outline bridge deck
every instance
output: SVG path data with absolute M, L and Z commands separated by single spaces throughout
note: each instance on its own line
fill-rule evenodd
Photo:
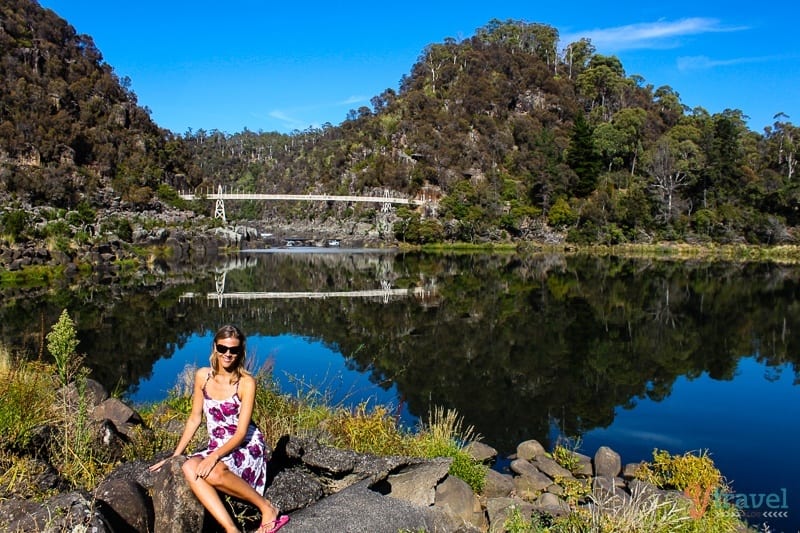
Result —
M 337 195 L 266 194 L 252 193 L 210 193 L 206 195 L 198 195 L 191 193 L 182 193 L 179 195 L 182 199 L 189 200 L 194 200 L 202 198 L 209 200 L 266 200 L 285 201 L 289 200 L 298 201 L 323 201 L 346 202 L 365 202 L 399 204 L 412 205 L 423 205 L 428 203 L 424 200 L 394 197 L 372 196 Z

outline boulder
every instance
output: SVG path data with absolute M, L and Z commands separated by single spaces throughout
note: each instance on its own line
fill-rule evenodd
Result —
M 146 532 L 154 530 L 154 518 L 152 500 L 143 487 L 133 480 L 118 477 L 105 480 L 98 486 L 95 492 L 95 498 L 102 504 L 103 514 L 114 532 Z
M 619 454 L 607 446 L 599 447 L 594 456 L 594 475 L 602 477 L 614 477 L 620 474 L 622 466 L 621 462 L 621 458 Z
M 110 533 L 114 531 L 107 522 L 89 495 L 80 491 L 74 491 L 57 495 L 43 503 L 39 503 L 27 500 L 10 500 L 0 503 L 0 514 L 2 531 L 13 532 L 32 532 L 91 531 L 95 533 Z
M 537 457 L 546 455 L 546 451 L 542 445 L 536 440 L 529 440 L 521 442 L 517 447 L 517 457 L 521 459 L 531 460 Z
M 154 517 L 153 533 L 172 533 L 197 532 L 202 531 L 205 511 L 201 503 L 197 500 L 184 478 L 181 467 L 185 461 L 185 457 L 177 457 L 167 461 L 159 471 L 154 473 L 152 493 Z
M 501 473 L 491 469 L 487 471 L 483 491 L 482 496 L 486 498 L 497 498 L 510 496 L 514 489 L 513 479 L 511 475 Z
M 441 529 L 435 530 L 436 521 L 431 510 L 400 499 L 388 498 L 368 488 L 370 483 L 366 480 L 349 487 L 291 515 L 291 521 L 282 529 L 282 533 L 325 532 L 360 533 L 396 533 L 400 531 L 445 531 Z
M 435 488 L 435 507 L 441 509 L 459 525 L 472 525 L 479 531 L 485 531 L 488 526 L 486 516 L 482 509 L 480 501 L 467 483 L 460 479 L 453 476 L 449 476 Z
M 265 490 L 265 497 L 283 512 L 289 512 L 306 507 L 322 499 L 327 494 L 323 486 L 315 476 L 300 467 L 296 467 L 280 471 Z
M 477 441 L 473 441 L 464 447 L 464 451 L 468 454 L 475 460 L 481 462 L 490 462 L 497 458 L 498 453 L 496 449 L 484 443 Z
M 552 479 L 560 478 L 569 479 L 574 478 L 571 472 L 560 465 L 554 460 L 544 455 L 538 455 L 531 463 L 539 470 L 544 473 Z
M 404 500 L 422 506 L 430 506 L 434 504 L 436 497 L 437 484 L 446 477 L 452 461 L 450 458 L 438 458 L 416 465 L 412 465 L 404 468 L 398 473 L 388 476 L 387 483 L 390 488 L 389 495 L 395 498 Z
M 533 505 L 518 498 L 506 497 L 501 498 L 491 498 L 486 501 L 486 511 L 489 523 L 489 533 L 502 533 L 506 532 L 505 523 L 512 515 L 515 511 L 519 513 L 523 519 L 529 520 L 533 512 Z

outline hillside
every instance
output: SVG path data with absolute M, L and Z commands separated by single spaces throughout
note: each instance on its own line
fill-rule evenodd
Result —
M 0 193 L 37 205 L 72 207 L 103 189 L 113 187 L 116 194 L 134 202 L 148 202 L 160 184 L 180 185 L 192 164 L 183 156 L 183 141 L 153 123 L 147 110 L 137 105 L 136 96 L 129 90 L 130 80 L 118 78 L 95 46 L 90 36 L 77 34 L 67 22 L 30 0 L 6 0 L 0 6 Z
M 445 195 L 434 218 L 399 209 L 400 221 L 394 225 L 398 238 L 415 242 L 452 240 L 541 239 L 552 229 L 564 231 L 569 241 L 610 243 L 672 240 L 767 243 L 796 242 L 798 189 L 794 179 L 800 131 L 779 113 L 774 126 L 761 134 L 748 130 L 741 109 L 712 114 L 701 108 L 687 109 L 675 88 L 650 86 L 640 76 L 627 74 L 618 58 L 597 54 L 589 40 L 569 44 L 559 52 L 557 30 L 546 25 L 494 20 L 460 43 L 452 39 L 426 47 L 397 91 L 389 89 L 371 99 L 372 107 L 353 110 L 342 124 L 297 132 L 288 139 L 276 134 L 200 132 L 184 136 L 210 182 L 229 184 L 246 190 L 339 193 L 387 188 L 415 195 L 424 187 L 433 187 Z M 260 216 L 267 207 L 247 206 L 246 216 Z
M 371 106 L 352 110 L 344 122 L 287 134 L 244 131 L 236 134 L 202 130 L 180 135 L 158 128 L 137 102 L 126 80 L 118 80 L 88 36 L 78 35 L 67 23 L 30 0 L 12 0 L 0 10 L 3 86 L 0 96 L 0 193 L 40 204 L 73 206 L 103 187 L 133 202 L 148 202 L 158 190 L 222 185 L 246 192 L 373 193 L 388 189 L 411 196 L 424 192 L 442 198 L 435 211 L 398 209 L 392 218 L 394 236 L 408 242 L 566 239 L 578 243 L 652 242 L 657 241 L 795 243 L 800 195 L 795 179 L 800 131 L 783 114 L 762 134 L 747 129 L 742 109 L 711 114 L 702 108 L 687 109 L 675 88 L 650 86 L 641 76 L 627 73 L 619 58 L 598 54 L 589 40 L 559 44 L 558 30 L 545 24 L 492 20 L 464 41 L 449 39 L 426 47 L 396 90 L 389 88 L 371 100 Z M 352 219 L 375 222 L 376 208 L 362 206 L 243 203 L 228 207 L 228 215 L 244 219 L 299 220 Z

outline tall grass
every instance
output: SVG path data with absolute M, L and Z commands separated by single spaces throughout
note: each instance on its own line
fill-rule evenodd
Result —
M 16 450 L 28 448 L 36 430 L 56 421 L 52 408 L 55 400 L 55 391 L 57 382 L 48 366 L 41 363 L 18 360 L 4 347 L 0 346 L 0 410 L 0 450 Z

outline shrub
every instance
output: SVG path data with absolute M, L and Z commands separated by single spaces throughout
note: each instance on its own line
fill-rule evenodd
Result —
M 556 227 L 564 227 L 574 225 L 578 220 L 578 215 L 564 198 L 562 197 L 557 199 L 548 212 L 547 218 L 550 225 Z
M 725 528 L 739 523 L 739 512 L 734 506 L 720 498 L 720 494 L 727 492 L 727 487 L 721 474 L 705 450 L 696 455 L 688 452 L 682 455 L 674 455 L 662 450 L 654 450 L 652 463 L 642 463 L 636 473 L 636 477 L 649 482 L 660 488 L 675 489 L 683 492 L 691 502 L 691 506 L 688 510 L 688 515 L 697 522 L 697 528 L 689 531 L 733 531 Z
M 81 361 L 76 351 L 78 343 L 74 323 L 64 308 L 58 320 L 51 330 L 46 336 L 48 349 L 54 358 L 59 377 L 64 385 L 68 384 L 80 367 Z
M 28 214 L 22 210 L 13 210 L 4 212 L 0 221 L 4 232 L 8 235 L 12 242 L 18 242 L 23 235 L 29 219 Z

